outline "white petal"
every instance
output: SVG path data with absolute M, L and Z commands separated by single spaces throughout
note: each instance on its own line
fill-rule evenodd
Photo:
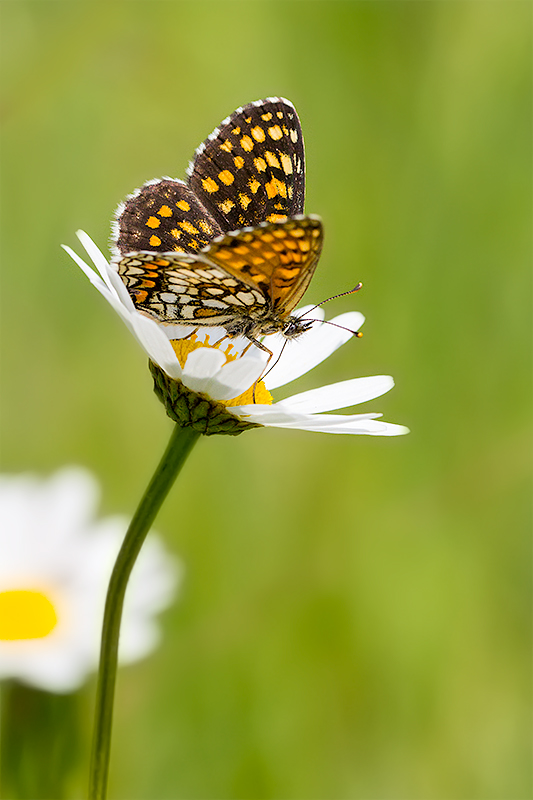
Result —
M 133 307 L 130 299 L 131 310 L 122 303 L 113 287 L 110 289 L 108 284 L 104 282 L 96 272 L 91 268 L 68 246 L 62 244 L 62 248 L 69 254 L 82 270 L 92 284 L 104 297 L 127 324 L 129 324 L 127 316 L 132 313 Z
M 349 423 L 375 419 L 383 415 L 379 413 L 369 413 L 357 415 L 327 415 L 313 414 L 309 415 L 286 411 L 278 410 L 272 407 L 272 413 L 268 413 L 264 411 L 253 412 L 249 410 L 251 406 L 242 406 L 238 408 L 239 416 L 244 419 L 266 425 L 274 425 L 278 427 L 305 427 L 306 429 L 327 427 L 337 427 Z
M 169 340 L 176 340 L 189 337 L 198 328 L 195 326 L 190 326 L 175 324 L 161 323 L 161 328 Z
M 205 390 L 212 398 L 217 400 L 226 401 L 237 397 L 251 387 L 261 374 L 264 367 L 263 363 L 256 358 L 243 357 L 225 364 L 213 378 L 211 385 Z
M 67 246 L 63 245 L 64 249 L 77 263 L 92 283 L 101 293 L 119 315 L 137 339 L 152 361 L 158 364 L 171 378 L 181 378 L 182 372 L 178 359 L 161 325 L 140 313 L 135 308 L 119 276 L 111 274 L 109 283 L 104 283 L 96 273 L 73 251 Z M 83 243 L 89 247 L 88 242 Z
M 109 269 L 107 275 L 111 286 L 113 287 L 118 297 L 128 312 L 132 313 L 137 311 L 130 295 L 125 285 L 119 275 L 110 268 Z
M 279 360 L 265 378 L 265 385 L 270 390 L 286 384 L 306 373 L 327 358 L 338 348 L 353 336 L 352 331 L 357 331 L 365 321 L 363 315 L 358 312 L 348 312 L 332 319 L 333 324 L 317 323 L 307 332 L 288 342 Z M 344 327 L 334 327 L 339 324 Z
M 410 432 L 404 426 L 387 423 L 368 418 L 364 415 L 347 416 L 327 415 L 312 415 L 306 418 L 303 414 L 299 421 L 291 423 L 279 423 L 263 421 L 261 424 L 268 426 L 306 430 L 317 432 L 352 434 L 378 435 L 385 436 L 401 435 Z
M 389 391 L 395 385 L 391 376 L 373 376 L 372 377 L 356 378 L 310 390 L 290 397 L 274 405 L 305 414 L 323 412 L 343 408 L 373 399 Z
M 107 290 L 107 286 L 97 273 L 90 267 L 67 245 L 61 245 L 61 246 L 79 266 L 95 288 L 103 294 Z
M 309 304 L 301 307 L 296 310 L 293 315 L 299 318 L 305 317 L 312 309 L 313 311 L 311 317 L 315 319 L 322 320 L 325 318 L 325 310 L 320 306 Z
M 76 233 L 77 237 L 103 278 L 107 285 L 111 289 L 108 273 L 108 261 L 90 237 L 83 230 L 78 230 Z
M 188 388 L 196 392 L 200 392 L 208 394 L 208 388 L 214 376 L 221 368 L 225 361 L 225 357 L 223 353 L 215 349 L 202 347 L 195 350 L 189 354 L 183 372 L 183 381 Z
M 165 335 L 160 325 L 156 322 L 136 312 L 129 315 L 128 321 L 133 333 L 152 361 L 159 365 L 170 377 L 181 379 L 183 374 L 180 364 L 170 342 Z
M 381 423 L 386 426 L 386 430 L 378 432 L 373 435 L 388 436 L 392 436 L 405 435 L 410 433 L 410 429 L 407 427 L 399 424 L 389 423 Z

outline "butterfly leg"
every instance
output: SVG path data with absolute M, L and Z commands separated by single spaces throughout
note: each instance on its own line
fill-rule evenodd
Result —
M 219 346 L 225 339 L 230 338 L 228 334 L 226 334 L 210 346 L 215 348 Z
M 197 326 L 193 331 L 186 336 L 182 337 L 185 340 L 190 338 L 194 336 L 198 333 L 199 329 Z
M 263 375 L 273 355 L 272 351 L 256 339 L 255 339 L 248 335 L 249 343 L 243 351 L 242 350 L 241 356 L 245 354 L 252 344 L 256 345 L 260 349 L 269 354 L 267 361 L 263 370 L 261 374 L 254 383 L 252 391 L 253 402 L 255 405 L 256 399 L 256 392 L 257 386 Z

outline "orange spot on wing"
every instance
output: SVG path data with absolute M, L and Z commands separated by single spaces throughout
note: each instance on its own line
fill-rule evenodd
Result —
M 254 139 L 258 142 L 262 142 L 266 139 L 265 134 L 264 129 L 259 126 L 255 126 L 255 127 L 251 129 L 251 133 Z
M 210 177 L 202 180 L 202 186 L 207 192 L 212 193 L 218 190 L 219 188 L 218 184 Z
M 199 227 L 208 235 L 212 235 L 213 231 L 212 227 L 209 223 L 204 220 L 199 220 L 198 223 Z
M 276 126 L 271 126 L 268 130 L 269 135 L 272 139 L 277 140 L 281 139 L 283 135 L 282 131 L 279 125 L 274 125 Z
M 254 164 L 257 170 L 260 172 L 266 171 L 267 167 L 267 163 L 262 157 L 258 157 L 254 159 Z
M 229 213 L 234 206 L 236 204 L 229 198 L 223 202 L 219 204 L 219 207 L 223 213 Z
M 265 154 L 266 161 L 268 162 L 269 166 L 274 167 L 281 169 L 280 163 L 276 155 L 270 151 L 266 151 Z
M 199 233 L 198 229 L 194 227 L 191 223 L 185 220 L 180 222 L 179 221 L 179 225 L 182 229 L 191 234 L 197 234 Z
M 292 161 L 290 157 L 285 153 L 281 153 L 280 158 L 283 170 L 287 174 L 292 174 L 293 170 Z
M 275 178 L 272 178 L 272 180 L 266 183 L 265 188 L 268 198 L 271 199 L 277 195 L 278 191 L 277 182 Z
M 253 140 L 248 136 L 246 135 L 241 138 L 240 142 L 242 149 L 248 152 L 249 152 L 253 149 L 254 145 L 254 144 Z
M 207 307 L 198 307 L 195 312 L 195 318 L 206 317 L 210 317 L 218 315 L 220 311 L 216 309 Z
M 224 184 L 228 186 L 232 184 L 234 181 L 234 177 L 232 173 L 228 170 L 223 170 L 223 171 L 219 173 L 218 177 Z

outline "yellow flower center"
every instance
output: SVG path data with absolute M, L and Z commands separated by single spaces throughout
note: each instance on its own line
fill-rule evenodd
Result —
M 16 640 L 44 638 L 53 630 L 57 623 L 57 617 L 55 609 L 49 598 L 39 591 L 21 590 L 0 591 L 0 640 Z
M 198 341 L 196 334 L 193 334 L 185 339 L 171 340 L 171 344 L 182 368 L 184 368 L 187 357 L 193 351 L 201 347 L 210 347 L 213 349 L 219 349 L 225 356 L 227 361 L 234 361 L 239 357 L 239 353 L 232 353 L 233 345 L 231 342 L 224 348 L 220 347 L 214 348 L 208 343 L 209 333 L 206 337 L 206 341 Z M 258 381 L 254 390 L 254 384 L 242 394 L 228 401 L 219 401 L 228 407 L 252 404 L 265 404 L 272 405 L 273 399 L 269 391 L 267 390 L 263 381 Z

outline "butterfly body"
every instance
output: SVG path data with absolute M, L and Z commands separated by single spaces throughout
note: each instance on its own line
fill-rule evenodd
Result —
M 319 217 L 303 215 L 304 191 L 304 155 L 301 128 L 294 106 L 282 98 L 269 98 L 241 108 L 225 120 L 198 149 L 189 168 L 187 183 L 169 178 L 148 182 L 118 208 L 115 230 L 116 255 L 113 262 L 138 310 L 164 323 L 203 326 L 222 326 L 229 337 L 244 336 L 261 347 L 258 337 L 278 332 L 291 339 L 309 329 L 311 322 L 291 315 L 306 289 L 318 262 L 323 240 L 322 226 Z

